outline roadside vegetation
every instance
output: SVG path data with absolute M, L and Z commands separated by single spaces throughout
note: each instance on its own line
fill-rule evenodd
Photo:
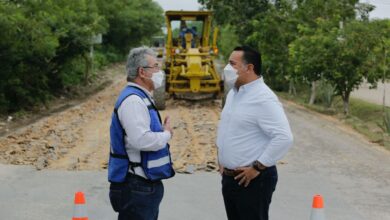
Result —
M 222 57 L 226 61 L 228 55 L 236 44 L 245 44 L 258 49 L 262 53 L 263 65 L 263 75 L 268 84 L 283 97 L 297 102 L 317 111 L 328 114 L 335 115 L 369 137 L 371 141 L 384 145 L 388 145 L 388 136 L 390 132 L 390 113 L 387 107 L 368 103 L 350 98 L 351 92 L 359 87 L 363 81 L 367 81 L 374 88 L 389 78 L 390 21 L 385 19 L 370 19 L 369 12 L 373 10 L 375 6 L 365 3 L 361 3 L 357 0 L 314 0 L 310 1 L 290 0 L 228 1 L 198 0 L 205 8 L 213 10 L 216 22 L 222 28 L 219 44 Z
M 312 105 L 308 104 L 309 97 L 309 93 L 303 93 L 295 95 L 292 95 L 287 92 L 278 92 L 278 96 L 286 100 L 292 101 L 309 109 L 323 114 L 335 117 L 346 124 L 350 126 L 360 133 L 367 137 L 371 142 L 379 144 L 390 150 L 390 140 L 387 127 L 390 123 L 385 121 L 383 117 L 383 106 L 371 103 L 355 98 L 351 98 L 350 103 L 350 113 L 346 116 L 343 112 L 343 100 L 339 97 L 335 97 L 330 107 L 325 103 L 318 102 Z M 386 107 L 387 114 L 390 114 L 390 108 Z
M 0 5 L 0 65 L 0 115 L 18 114 L 35 109 L 40 109 L 50 101 L 59 97 L 65 97 L 74 95 L 76 91 L 90 86 L 100 77 L 96 71 L 112 63 L 125 60 L 128 50 L 133 46 L 147 43 L 151 36 L 160 32 L 163 21 L 163 11 L 159 5 L 151 0 L 110 0 L 47 0 L 43 1 L 31 0 L 1 0 Z M 93 40 L 101 34 L 102 38 L 101 42 Z M 91 56 L 92 45 L 94 57 Z

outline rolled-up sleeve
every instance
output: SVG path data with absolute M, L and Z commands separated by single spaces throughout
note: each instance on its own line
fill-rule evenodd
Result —
M 270 140 L 264 151 L 261 155 L 258 160 L 266 166 L 272 166 L 286 154 L 293 143 L 293 137 L 288 120 L 285 114 L 281 103 L 277 101 L 268 100 L 261 104 L 261 112 L 258 118 L 258 123 L 260 127 L 266 135 L 270 137 Z
M 118 110 L 118 116 L 121 123 L 126 133 L 125 139 L 131 146 L 140 151 L 156 151 L 164 148 L 171 137 L 171 135 L 169 131 L 155 132 L 151 131 L 150 126 L 151 121 L 148 109 L 146 105 L 142 99 L 135 95 L 133 95 L 125 99 Z

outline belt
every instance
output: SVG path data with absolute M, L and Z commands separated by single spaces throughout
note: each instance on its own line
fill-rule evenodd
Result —
M 233 177 L 241 173 L 243 171 L 228 169 L 229 168 L 224 168 L 223 174 L 227 176 L 229 176 Z M 264 172 L 269 169 L 273 169 L 276 167 L 274 166 L 270 166 L 272 167 L 268 167 L 264 169 L 265 170 L 261 172 Z
M 239 174 L 240 173 L 242 172 L 238 170 L 235 170 L 224 168 L 223 173 L 224 175 L 229 176 L 233 176 L 233 177 Z

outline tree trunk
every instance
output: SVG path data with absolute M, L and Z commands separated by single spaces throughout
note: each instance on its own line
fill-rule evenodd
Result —
M 345 93 L 343 97 L 342 95 L 343 103 L 344 111 L 344 115 L 347 115 L 345 116 L 349 115 L 349 99 L 350 93 Z
M 86 54 L 84 54 L 85 66 L 84 81 L 84 85 L 88 85 L 88 82 L 91 69 L 90 66 L 91 68 L 91 62 L 89 56 Z
M 311 91 L 311 95 L 309 103 L 309 105 L 313 105 L 315 101 L 316 97 L 316 83 L 317 85 L 316 81 L 312 81 Z
M 382 102 L 383 104 L 382 109 L 384 114 L 385 114 L 386 102 L 385 103 L 386 99 L 386 86 L 385 79 L 383 79 L 383 98 Z
M 294 82 L 294 80 L 290 80 L 289 85 L 289 94 L 292 95 L 296 96 L 296 90 Z

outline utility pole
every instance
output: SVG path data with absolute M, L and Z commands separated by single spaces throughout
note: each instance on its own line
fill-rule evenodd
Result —
M 385 132 L 384 130 L 383 135 L 383 145 L 386 147 L 388 143 L 390 131 L 390 120 L 389 115 L 386 110 L 386 101 L 385 103 L 386 97 L 386 81 L 387 61 L 387 51 L 386 44 L 385 40 L 382 40 L 384 53 L 383 70 L 382 82 L 383 84 L 383 104 L 382 108 L 383 114 L 383 120 Z
M 386 80 L 387 60 L 387 54 L 386 45 L 384 41 L 381 42 L 383 42 L 384 56 L 383 74 L 382 78 L 383 88 L 383 104 L 382 109 L 383 113 L 384 127 L 385 128 L 387 133 L 389 134 L 390 132 L 390 127 L 389 122 L 390 124 L 390 119 L 388 116 L 386 109 L 386 101 L 385 103 L 386 97 Z M 385 144 L 385 139 L 384 137 L 384 146 Z
M 385 44 L 384 46 L 384 59 L 383 76 L 382 80 L 383 86 L 383 111 L 385 114 L 385 108 L 386 102 L 385 104 L 386 90 L 386 73 L 387 65 L 386 67 L 387 52 Z

